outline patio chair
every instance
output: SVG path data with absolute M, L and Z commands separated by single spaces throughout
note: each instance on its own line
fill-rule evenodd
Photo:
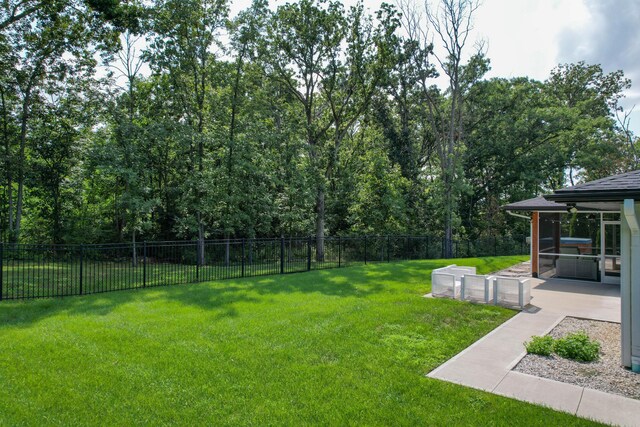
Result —
M 508 277 L 502 277 L 498 276 L 493 278 L 493 292 L 494 304 L 509 307 L 516 307 L 523 308 L 530 303 L 531 297 L 531 288 L 530 279 L 523 279 Z
M 488 276 L 471 274 L 467 274 L 462 277 L 461 286 L 461 299 L 474 302 L 489 303 L 493 302 L 493 276 Z
M 461 286 L 462 277 L 467 274 L 475 274 L 476 270 L 475 267 L 470 267 L 458 266 L 454 264 L 438 269 L 432 270 L 432 295 L 435 297 L 444 297 L 456 299 L 459 298 Z

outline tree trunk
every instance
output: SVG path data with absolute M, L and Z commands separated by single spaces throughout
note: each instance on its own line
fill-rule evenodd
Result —
M 238 106 L 239 90 L 239 86 L 242 69 L 244 52 L 244 48 L 240 53 L 236 62 L 236 73 L 234 82 L 231 106 L 231 112 L 229 132 L 229 148 L 228 165 L 229 177 L 232 174 L 235 137 L 236 119 Z
M 453 245 L 452 238 L 453 240 L 452 219 L 452 215 L 450 211 L 447 211 L 445 219 L 445 237 L 444 254 L 445 258 L 453 258 Z
M 450 259 L 453 255 L 453 243 L 452 245 L 453 229 L 452 218 L 454 206 L 453 205 L 453 196 L 456 164 L 455 159 L 455 147 L 457 126 L 456 123 L 456 115 L 458 107 L 458 99 L 459 87 L 457 83 L 457 73 L 455 70 L 451 83 L 451 105 L 449 121 L 449 128 L 445 164 L 446 169 L 444 174 L 445 180 L 445 228 L 444 232 L 445 238 L 445 257 Z
M 26 146 L 27 126 L 29 117 L 29 113 L 31 93 L 31 88 L 29 87 L 26 92 L 22 107 L 21 127 L 19 152 L 18 161 L 18 192 L 17 197 L 15 222 L 13 228 L 13 234 L 11 238 L 12 243 L 17 243 L 19 239 L 21 224 L 23 206 L 25 169 L 25 152 Z
M 201 215 L 199 212 L 197 216 L 198 218 L 198 225 L 199 223 L 198 230 L 198 262 L 201 267 L 205 264 L 205 253 L 204 230 L 204 225 L 201 220 Z
M 63 239 L 62 234 L 62 212 L 60 190 L 60 179 L 56 175 L 56 186 L 53 192 L 53 244 L 61 244 Z
M 7 206 L 8 210 L 7 214 L 8 222 L 8 236 L 13 236 L 13 180 L 11 166 L 11 154 L 8 124 L 9 116 L 6 102 L 4 89 L 0 87 L 0 103 L 2 107 L 3 132 L 4 164 L 6 176 L 5 176 L 7 188 Z M 0 235 L 0 240 L 7 236 Z
M 225 266 L 228 267 L 230 266 L 230 241 L 228 236 L 227 236 L 225 244 Z
M 316 201 L 316 262 L 324 262 L 324 239 L 325 217 L 325 196 L 324 189 L 320 188 L 318 191 Z
M 24 194 L 25 164 L 25 153 L 28 125 L 28 121 L 30 117 L 30 113 L 32 90 L 39 75 L 42 62 L 44 59 L 40 58 L 30 75 L 27 85 L 24 91 L 24 98 L 22 104 L 21 123 L 20 140 L 18 162 L 18 191 L 16 205 L 16 213 L 11 240 L 14 244 L 18 242 L 20 233 Z
M 136 234 L 135 227 L 132 232 L 132 267 L 137 267 L 137 258 L 136 239 Z
M 14 224 L 14 220 L 13 213 L 14 209 L 13 192 L 13 184 L 12 180 L 11 175 L 9 175 L 7 184 L 8 186 L 8 191 L 7 195 L 8 199 L 8 234 L 11 239 L 14 234 L 13 226 Z

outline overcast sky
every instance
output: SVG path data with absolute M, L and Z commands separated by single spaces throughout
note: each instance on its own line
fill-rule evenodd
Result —
M 622 69 L 632 81 L 632 88 L 627 92 L 622 104 L 627 110 L 637 104 L 632 125 L 635 135 L 640 134 L 640 31 L 638 26 L 640 22 L 640 0 L 485 0 L 476 15 L 475 31 L 488 42 L 488 53 L 492 67 L 489 77 L 499 76 L 503 77 L 526 76 L 541 80 L 545 79 L 553 67 L 560 63 L 570 63 L 582 60 L 591 64 L 601 64 L 605 72 Z
M 640 135 L 640 29 L 640 0 L 485 0 L 475 14 L 474 30 L 469 41 L 485 40 L 492 68 L 486 77 L 507 77 L 526 76 L 540 80 L 546 79 L 551 71 L 557 64 L 584 61 L 591 64 L 600 63 L 606 72 L 622 69 L 633 84 L 622 103 L 626 110 L 638 104 L 632 116 L 632 129 L 636 135 Z M 250 0 L 235 0 L 232 5 L 232 14 L 250 5 Z M 374 11 L 378 9 L 381 0 L 364 0 L 367 7 Z M 272 7 L 286 2 L 281 0 L 271 0 Z M 354 4 L 356 0 L 346 0 L 345 4 Z

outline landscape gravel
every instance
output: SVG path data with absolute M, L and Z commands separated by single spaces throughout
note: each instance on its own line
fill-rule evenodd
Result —
M 530 261 L 527 261 L 514 265 L 502 270 L 490 274 L 497 276 L 508 277 L 516 277 L 520 278 L 530 276 L 531 268 Z
M 597 361 L 585 363 L 564 359 L 554 354 L 550 357 L 528 354 L 514 367 L 515 371 L 598 390 L 640 400 L 640 375 L 621 367 L 621 340 L 620 323 L 615 323 L 567 317 L 548 334 L 555 338 L 560 338 L 572 332 L 583 331 L 601 344 L 600 356 Z

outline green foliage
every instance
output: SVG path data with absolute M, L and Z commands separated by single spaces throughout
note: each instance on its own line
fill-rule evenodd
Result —
M 603 73 L 600 67 L 579 63 L 557 67 L 545 83 L 523 78 L 493 79 L 476 83 L 470 90 L 468 101 L 472 107 L 468 115 L 468 121 L 464 171 L 471 192 L 463 196 L 461 210 L 465 228 L 475 235 L 486 233 L 502 234 L 517 227 L 528 227 L 524 222 L 505 217 L 498 207 L 509 202 L 521 200 L 565 186 L 568 175 L 571 183 L 599 178 L 623 171 L 631 167 L 625 144 L 620 141 L 612 116 L 622 92 L 629 83 L 621 72 Z
M 404 195 L 407 190 L 408 182 L 402 175 L 399 167 L 391 164 L 384 151 L 383 142 L 379 135 L 375 133 L 376 129 L 363 130 L 363 137 L 371 140 L 371 148 L 358 156 L 356 170 L 349 172 L 354 174 L 354 187 L 353 198 L 348 209 L 348 222 L 352 224 L 351 229 L 357 233 L 403 234 L 407 232 L 407 212 Z
M 568 183 L 598 178 L 634 167 L 636 138 L 614 122 L 620 98 L 630 84 L 621 71 L 604 73 L 601 66 L 582 63 L 559 65 L 544 82 L 522 78 L 481 80 L 490 62 L 481 52 L 470 52 L 463 62 L 456 46 L 437 68 L 432 45 L 419 36 L 427 23 L 401 3 L 402 13 L 389 3 L 372 13 L 361 4 L 349 7 L 338 1 L 309 0 L 280 4 L 273 11 L 266 0 L 258 0 L 231 20 L 228 15 L 229 2 L 222 0 L 159 0 L 150 2 L 107 0 L 8 1 L 0 7 L 0 240 L 36 243 L 110 242 L 180 238 L 365 233 L 415 233 L 458 238 L 529 233 L 527 223 L 503 215 L 500 205 L 549 191 Z M 438 72 L 453 75 L 452 87 L 442 90 L 435 85 Z M 468 2 L 450 2 L 464 17 L 471 13 Z M 97 73 L 98 57 L 107 62 L 109 73 Z
M 584 331 L 567 334 L 564 338 L 555 339 L 549 335 L 541 336 L 533 336 L 530 341 L 525 342 L 525 347 L 528 353 L 546 356 L 550 356 L 553 352 L 564 358 L 575 360 L 582 362 L 590 362 L 599 359 L 600 343 L 591 339 Z
M 582 362 L 590 362 L 599 359 L 600 343 L 594 340 L 591 340 L 585 332 L 577 332 L 569 334 L 562 338 L 556 340 L 553 348 L 555 353 L 564 358 L 576 360 Z
M 525 348 L 529 354 L 534 354 L 546 356 L 550 356 L 553 351 L 554 345 L 554 338 L 548 335 L 543 336 L 533 336 L 529 342 L 525 342 Z

